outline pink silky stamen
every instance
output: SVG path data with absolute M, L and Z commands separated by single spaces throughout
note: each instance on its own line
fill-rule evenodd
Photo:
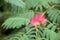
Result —
M 37 14 L 36 17 L 35 17 L 30 20 L 30 24 L 33 25 L 41 25 L 39 24 L 43 23 L 41 24 L 46 23 L 48 22 L 44 15 L 45 14 Z

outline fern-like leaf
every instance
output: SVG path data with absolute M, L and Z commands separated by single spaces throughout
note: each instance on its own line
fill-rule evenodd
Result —
M 27 12 L 19 15 L 15 15 L 17 16 L 15 17 L 16 16 L 8 18 L 3 24 L 2 23 L 3 28 L 9 29 L 14 28 L 12 29 L 17 28 L 19 28 L 23 25 L 28 25 L 30 20 L 34 15 L 34 12 L 30 11 L 31 12 Z
M 25 3 L 21 0 L 4 0 L 7 2 L 11 4 L 12 5 L 13 5 L 23 8 L 25 7 Z

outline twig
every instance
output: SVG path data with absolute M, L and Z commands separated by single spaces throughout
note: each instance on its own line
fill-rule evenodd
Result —
M 37 25 L 35 25 L 36 33 L 36 40 L 37 38 L 37 34 L 38 32 Z
M 46 12 L 57 6 L 60 6 L 60 5 L 54 5 L 49 8 L 44 12 L 42 13 L 44 14 L 48 13 Z

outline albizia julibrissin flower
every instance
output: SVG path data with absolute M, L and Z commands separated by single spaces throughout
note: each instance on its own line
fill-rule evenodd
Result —
M 35 17 L 30 20 L 30 24 L 34 26 L 37 25 L 45 26 L 47 23 L 48 22 L 44 15 L 45 14 L 37 14 L 36 17 Z

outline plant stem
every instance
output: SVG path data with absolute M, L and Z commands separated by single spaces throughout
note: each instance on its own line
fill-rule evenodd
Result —
M 36 40 L 37 38 L 37 34 L 38 32 L 37 25 L 35 25 L 36 33 Z
M 44 12 L 42 13 L 44 14 L 48 13 L 46 12 L 57 6 L 60 6 L 60 5 L 54 5 L 49 8 Z

